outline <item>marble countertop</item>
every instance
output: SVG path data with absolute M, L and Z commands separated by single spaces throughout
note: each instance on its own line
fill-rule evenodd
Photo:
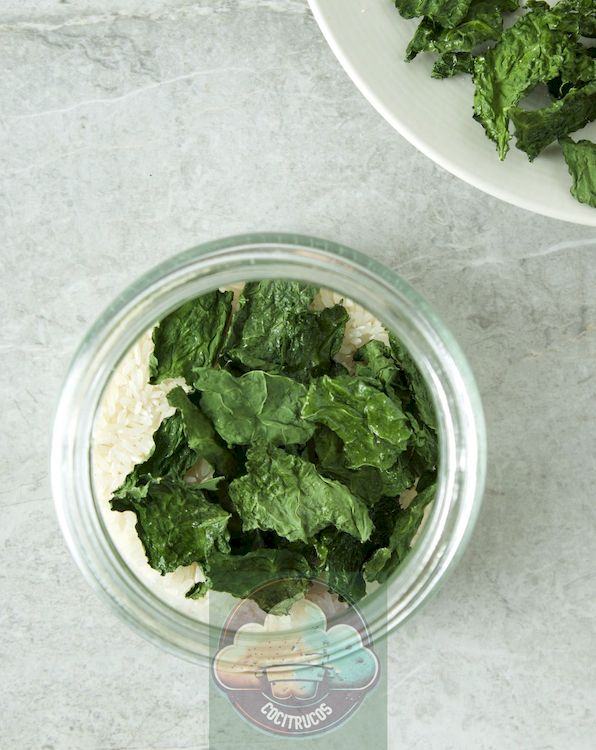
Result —
M 594 747 L 596 672 L 596 465 L 596 231 L 535 216 L 487 196 L 441 170 L 395 133 L 356 91 L 329 50 L 303 0 L 4 0 L 0 8 L 1 124 L 0 219 L 3 237 L 0 253 L 0 474 L 0 576 L 1 750 L 193 750 L 206 747 L 206 674 L 140 639 L 98 601 L 78 571 L 61 538 L 50 497 L 47 454 L 52 413 L 66 365 L 87 326 L 119 289 L 168 255 L 211 238 L 257 229 L 286 230 L 328 237 L 367 252 L 397 270 L 432 301 L 457 336 L 474 369 L 485 404 L 490 444 L 487 490 L 477 529 L 460 565 L 436 597 L 389 641 L 391 747 L 430 750 L 589 750 Z

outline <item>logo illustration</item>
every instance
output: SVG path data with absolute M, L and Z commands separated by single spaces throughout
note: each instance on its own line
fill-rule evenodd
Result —
M 248 599 L 242 600 L 228 618 L 222 632 L 219 649 L 213 661 L 213 677 L 234 707 L 244 718 L 264 731 L 278 735 L 309 736 L 330 730 L 351 716 L 361 704 L 365 696 L 378 683 L 379 661 L 371 646 L 365 622 L 357 609 L 343 605 L 332 608 L 330 596 L 318 603 L 307 598 L 294 602 L 286 615 L 264 614 Z

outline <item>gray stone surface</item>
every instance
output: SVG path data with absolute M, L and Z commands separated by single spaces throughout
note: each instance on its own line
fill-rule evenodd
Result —
M 390 129 L 355 90 L 325 44 L 303 0 L 79 0 L 4 0 L 0 7 L 1 126 L 0 219 L 4 235 L 0 252 L 0 491 L 1 750 L 180 750 L 206 747 L 206 673 L 145 643 L 98 602 L 72 562 L 59 533 L 49 492 L 47 451 L 52 413 L 65 367 L 85 329 L 116 291 L 164 257 L 210 238 L 253 229 L 291 230 L 325 236 L 359 248 L 397 269 L 434 303 L 454 331 L 474 367 L 486 408 L 490 445 L 487 493 L 476 533 L 459 567 L 437 597 L 390 641 L 392 747 L 456 750 L 588 750 L 594 747 L 596 675 L 595 415 L 596 389 L 596 231 L 535 216 L 492 199 L 443 172 Z

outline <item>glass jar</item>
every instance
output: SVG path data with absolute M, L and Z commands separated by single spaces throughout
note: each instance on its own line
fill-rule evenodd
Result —
M 140 278 L 116 298 L 90 329 L 75 355 L 64 384 L 55 418 L 51 459 L 52 485 L 59 522 L 69 547 L 85 577 L 116 612 L 140 634 L 179 655 L 196 661 L 209 657 L 210 647 L 219 635 L 212 623 L 199 622 L 165 603 L 137 578 L 123 559 L 106 529 L 93 489 L 91 444 L 93 424 L 104 389 L 115 367 L 137 339 L 157 321 L 189 299 L 235 282 L 275 278 L 295 279 L 334 290 L 362 305 L 398 336 L 411 353 L 427 383 L 437 414 L 440 449 L 437 493 L 431 513 L 413 549 L 386 584 L 366 596 L 360 607 L 373 639 L 395 629 L 423 604 L 458 560 L 474 526 L 483 491 L 486 457 L 485 429 L 481 404 L 471 371 L 455 340 L 428 303 L 395 273 L 369 257 L 331 242 L 298 235 L 254 234 L 210 242 L 173 257 Z

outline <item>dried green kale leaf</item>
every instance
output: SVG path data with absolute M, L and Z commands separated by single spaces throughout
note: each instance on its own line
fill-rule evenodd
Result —
M 395 390 L 399 380 L 399 373 L 390 349 L 386 344 L 377 340 L 371 340 L 354 353 L 355 376 L 370 381 L 376 381 L 388 395 L 395 396 Z
M 200 408 L 193 403 L 181 387 L 177 387 L 168 393 L 168 402 L 177 409 L 183 426 L 183 432 L 189 447 L 197 458 L 203 458 L 220 474 L 226 476 L 235 475 L 236 463 L 233 455 L 221 442 L 210 421 Z
M 572 34 L 587 37 L 592 37 L 596 36 L 596 9 L 594 4 L 594 0 L 559 0 L 554 9 L 558 14 L 560 19 L 557 23 L 558 26 Z M 530 0 L 530 8 L 536 0 Z
M 364 564 L 363 569 L 366 580 L 384 582 L 404 559 L 410 550 L 412 541 L 420 526 L 426 506 L 434 499 L 436 492 L 436 485 L 433 483 L 417 494 L 410 504 L 405 510 L 400 508 L 392 518 L 393 524 L 393 529 L 386 546 L 377 548 L 371 556 Z M 392 523 L 388 518 L 387 522 Z
M 460 24 L 467 14 L 472 0 L 395 0 L 396 7 L 402 16 L 406 18 L 412 18 L 424 16 L 446 28 L 452 28 Z
M 344 307 L 340 305 L 318 311 L 311 310 L 310 306 L 317 290 L 313 287 L 299 282 L 275 280 L 246 284 L 241 297 L 239 308 L 234 317 L 226 346 L 227 357 L 237 366 L 245 370 L 259 369 L 270 372 L 289 376 L 302 381 L 331 371 L 335 364 L 333 358 L 340 348 L 348 315 Z
M 150 383 L 155 384 L 169 378 L 183 377 L 191 383 L 195 368 L 215 365 L 225 337 L 231 312 L 232 293 L 215 291 L 187 302 L 163 319 L 154 329 L 153 334 L 154 350 L 150 360 Z
M 146 460 L 136 465 L 113 495 L 117 498 L 134 497 L 139 499 L 145 497 L 147 490 L 146 486 L 150 481 L 166 477 L 176 479 L 182 479 L 188 470 L 196 463 L 198 456 L 189 446 L 186 441 L 183 421 L 180 414 L 176 414 L 164 419 L 153 435 L 153 446 Z
M 542 2 L 531 2 L 528 6 L 530 11 L 503 33 L 495 46 L 476 58 L 474 64 L 474 116 L 483 126 L 489 138 L 495 141 L 500 158 L 504 159 L 509 147 L 509 122 L 511 110 L 516 107 L 522 98 L 539 83 L 546 83 L 555 78 L 577 56 L 577 41 L 572 32 L 574 28 L 577 32 L 578 22 L 569 19 L 569 11 L 562 9 L 561 4 L 553 8 Z
M 382 496 L 396 496 L 412 485 L 417 477 L 410 469 L 408 462 L 402 460 L 401 455 L 392 467 L 383 470 L 370 466 L 363 466 L 357 469 L 353 469 L 348 466 L 342 440 L 332 431 L 325 427 L 319 427 L 313 439 L 318 469 L 323 475 L 342 482 L 352 493 L 362 498 L 368 506 L 374 505 Z
M 361 378 L 349 376 L 341 376 L 334 378 L 324 376 L 310 385 L 302 413 L 305 418 L 326 426 L 333 431 L 342 439 L 349 468 L 358 468 L 362 466 L 372 466 L 382 469 L 388 469 L 394 465 L 398 456 L 406 447 L 411 434 L 407 418 L 396 401 Z
M 502 31 L 503 25 L 503 13 L 513 11 L 518 7 L 518 0 L 473 0 L 463 21 L 453 28 L 446 28 L 428 18 L 422 20 L 406 50 L 406 60 L 411 60 L 422 52 L 433 52 L 438 54 L 470 52 L 484 42 L 498 39 Z
M 149 564 L 163 574 L 195 562 L 204 563 L 213 551 L 229 552 L 227 524 L 230 516 L 219 506 L 208 501 L 200 488 L 179 479 L 163 479 L 159 481 L 149 481 L 144 487 L 144 497 L 133 494 L 114 496 L 111 501 L 112 509 L 118 511 L 133 511 L 137 517 L 136 530 L 145 550 Z
M 562 98 L 573 89 L 578 89 L 588 83 L 596 81 L 596 46 L 588 47 L 578 42 L 572 47 L 572 51 L 566 58 L 556 78 L 550 80 L 547 84 L 549 94 L 556 99 Z
M 286 445 L 307 443 L 314 431 L 314 426 L 302 418 L 301 411 L 307 392 L 306 386 L 292 379 L 255 369 L 237 378 L 225 370 L 203 369 L 198 371 L 193 382 L 196 389 L 201 392 L 200 405 L 204 413 L 209 417 L 220 436 L 229 444 L 248 445 L 254 442 L 265 442 L 275 445 Z
M 242 520 L 244 532 L 256 528 L 264 530 L 270 529 L 289 540 L 310 543 L 315 534 L 330 524 L 364 542 L 372 533 L 372 525 L 365 503 L 339 482 L 322 477 L 311 463 L 272 446 L 255 445 L 247 451 L 247 474 L 234 480 L 229 487 L 230 496 Z
M 589 1 L 585 4 L 591 8 L 591 13 L 587 12 L 585 16 L 580 19 L 579 26 L 579 35 L 588 38 L 596 38 L 596 13 L 592 2 L 591 6 Z
M 580 202 L 596 208 L 596 144 L 586 140 L 575 141 L 567 137 L 560 140 L 566 162 L 573 181 L 570 193 Z
M 389 347 L 378 341 L 371 341 L 355 353 L 356 375 L 382 387 L 386 394 L 396 401 L 407 416 L 411 434 L 406 452 L 398 457 L 397 463 L 388 473 L 399 481 L 394 484 L 396 492 L 389 491 L 386 479 L 383 494 L 392 496 L 401 492 L 412 484 L 417 475 L 435 467 L 438 460 L 438 440 L 436 432 L 436 420 L 433 402 L 423 377 L 412 358 L 397 338 L 391 334 Z M 399 479 L 412 480 L 406 486 Z
M 399 340 L 394 335 L 390 335 L 390 348 L 392 356 L 402 373 L 403 388 L 408 390 L 411 396 L 411 403 L 407 404 L 408 412 L 415 412 L 423 423 L 432 429 L 436 429 L 436 416 L 433 401 L 423 376 L 410 354 Z
M 367 549 L 365 545 L 346 533 L 332 529 L 326 529 L 319 534 L 315 542 L 315 547 L 322 562 L 321 566 L 317 572 L 318 576 L 327 582 L 331 590 L 338 594 L 341 598 L 351 603 L 358 602 L 366 593 L 366 584 L 363 574 L 362 567 L 367 555 Z
M 292 603 L 303 596 L 310 583 L 311 568 L 303 556 L 288 549 L 267 549 L 263 548 L 240 555 L 212 554 L 203 569 L 207 580 L 193 586 L 186 595 L 190 598 L 201 598 L 211 589 L 228 593 L 240 598 L 251 598 L 266 612 L 285 614 Z
M 439 56 L 433 66 L 431 76 L 436 79 L 450 78 L 460 73 L 472 74 L 474 67 L 474 59 L 471 53 L 461 52 L 455 52 L 453 53 L 445 53 Z
M 531 162 L 548 145 L 560 138 L 583 127 L 596 118 L 596 80 L 578 89 L 571 89 L 564 97 L 553 102 L 547 106 L 536 110 L 524 110 L 518 107 L 512 109 L 510 115 L 515 128 L 516 144 L 517 148 L 527 153 Z

